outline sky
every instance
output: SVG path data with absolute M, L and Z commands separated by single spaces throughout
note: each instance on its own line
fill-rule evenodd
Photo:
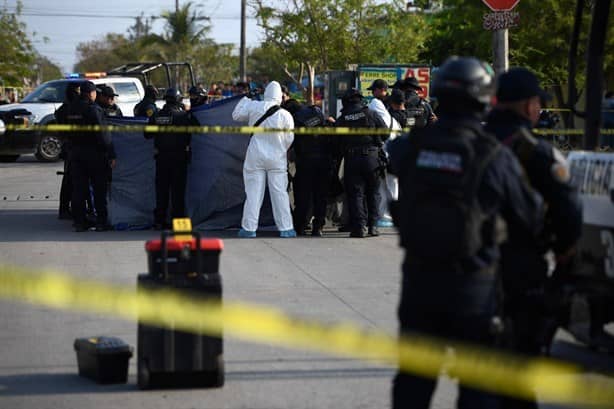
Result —
M 76 47 L 78 43 L 101 39 L 109 32 L 126 34 L 129 27 L 134 24 L 135 18 L 142 13 L 146 16 L 159 15 L 166 10 L 174 10 L 176 0 L 22 0 L 23 7 L 21 19 L 25 24 L 36 49 L 42 54 L 58 65 L 64 73 L 69 73 L 77 62 Z M 192 0 L 193 6 L 198 6 L 203 15 L 210 17 L 211 30 L 209 36 L 218 43 L 232 43 L 239 47 L 240 41 L 241 0 L 208 0 L 204 1 Z M 253 13 L 248 6 L 247 12 L 246 35 L 247 47 L 257 46 L 262 39 L 262 32 L 257 25 L 255 19 L 249 17 Z M 10 12 L 15 11 L 17 0 L 3 0 Z M 163 31 L 163 23 L 159 19 L 154 23 L 153 31 L 159 33 Z M 180 6 L 188 0 L 179 0 Z

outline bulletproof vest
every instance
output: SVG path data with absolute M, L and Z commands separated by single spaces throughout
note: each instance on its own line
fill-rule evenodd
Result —
M 413 259 L 436 265 L 449 264 L 463 261 L 475 255 L 486 241 L 491 243 L 491 239 L 482 237 L 482 227 L 486 220 L 478 200 L 478 191 L 484 171 L 500 147 L 495 140 L 478 129 L 476 124 L 476 128 L 449 129 L 438 126 L 433 129 L 418 129 L 411 132 L 407 171 L 401 178 L 401 196 L 398 215 L 400 219 L 401 242 Z
M 155 134 L 154 139 L 155 146 L 159 153 L 169 153 L 182 152 L 186 151 L 190 143 L 189 138 L 190 134 L 178 132 L 169 129 L 168 133 L 161 130 Z M 162 127 L 185 126 L 189 125 L 187 114 L 177 106 L 167 105 L 150 119 L 150 123 L 154 125 L 158 125 Z
M 394 119 L 396 119 L 399 124 L 402 128 L 406 128 L 410 126 L 409 121 L 410 123 L 409 118 L 406 110 L 401 110 L 389 109 L 389 112 Z M 412 124 L 414 123 L 413 119 L 412 121 L 411 120 Z
M 358 128 L 375 128 L 375 122 L 371 116 L 372 115 L 367 107 L 361 106 L 359 109 L 342 112 L 341 118 L 337 125 L 341 127 Z M 379 137 L 367 135 L 351 135 L 346 138 L 346 144 L 348 147 L 373 144 L 371 145 L 378 145 L 382 142 Z
M 408 98 L 405 104 L 408 121 L 408 126 L 413 127 L 422 128 L 426 126 L 428 122 L 428 113 L 423 101 L 418 95 L 413 95 Z
M 331 154 L 330 139 L 327 135 L 307 134 L 295 134 L 294 145 L 295 151 L 298 156 L 307 155 L 313 155 L 322 156 Z M 315 107 L 310 106 L 302 109 L 294 114 L 295 127 L 307 127 L 309 128 L 325 126 L 325 120 L 321 111 Z
M 68 105 L 68 108 L 66 118 L 67 123 L 80 126 L 103 125 L 97 122 L 96 110 L 101 110 L 95 103 L 83 99 L 79 99 Z M 96 147 L 104 145 L 103 139 L 101 131 L 90 132 L 88 131 L 79 131 L 70 133 L 69 139 L 74 146 L 81 146 Z

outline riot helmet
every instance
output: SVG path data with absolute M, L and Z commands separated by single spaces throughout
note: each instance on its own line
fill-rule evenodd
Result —
M 431 95 L 439 100 L 440 109 L 454 111 L 462 111 L 481 112 L 491 104 L 496 87 L 493 69 L 490 65 L 474 57 L 462 57 L 454 56 L 447 59 L 437 72 L 432 84 Z
M 147 85 L 145 88 L 145 97 L 151 99 L 156 99 L 158 95 L 158 90 L 152 85 Z
M 166 90 L 165 95 L 165 101 L 168 103 L 172 103 L 177 104 L 181 103 L 182 99 L 182 95 L 181 95 L 180 91 L 175 88 L 171 87 Z

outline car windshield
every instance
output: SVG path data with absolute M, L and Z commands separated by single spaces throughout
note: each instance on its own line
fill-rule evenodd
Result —
M 43 84 L 38 87 L 31 93 L 24 98 L 21 102 L 28 103 L 35 103 L 48 102 L 59 103 L 63 102 L 68 81 L 51 81 Z

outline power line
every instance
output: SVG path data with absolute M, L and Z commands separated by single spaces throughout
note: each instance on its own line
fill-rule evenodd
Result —
M 128 19 L 133 20 L 141 16 L 115 15 L 87 14 L 79 13 L 67 13 L 45 12 L 23 12 L 19 15 L 23 16 L 46 17 L 62 17 L 85 18 L 103 18 L 124 19 Z M 213 20 L 241 20 L 241 16 L 219 16 L 215 17 L 207 17 L 208 19 Z M 159 19 L 163 17 L 159 15 L 151 15 L 149 16 L 143 16 L 144 18 Z M 256 17 L 251 17 L 247 16 L 246 18 L 252 20 L 256 20 Z

